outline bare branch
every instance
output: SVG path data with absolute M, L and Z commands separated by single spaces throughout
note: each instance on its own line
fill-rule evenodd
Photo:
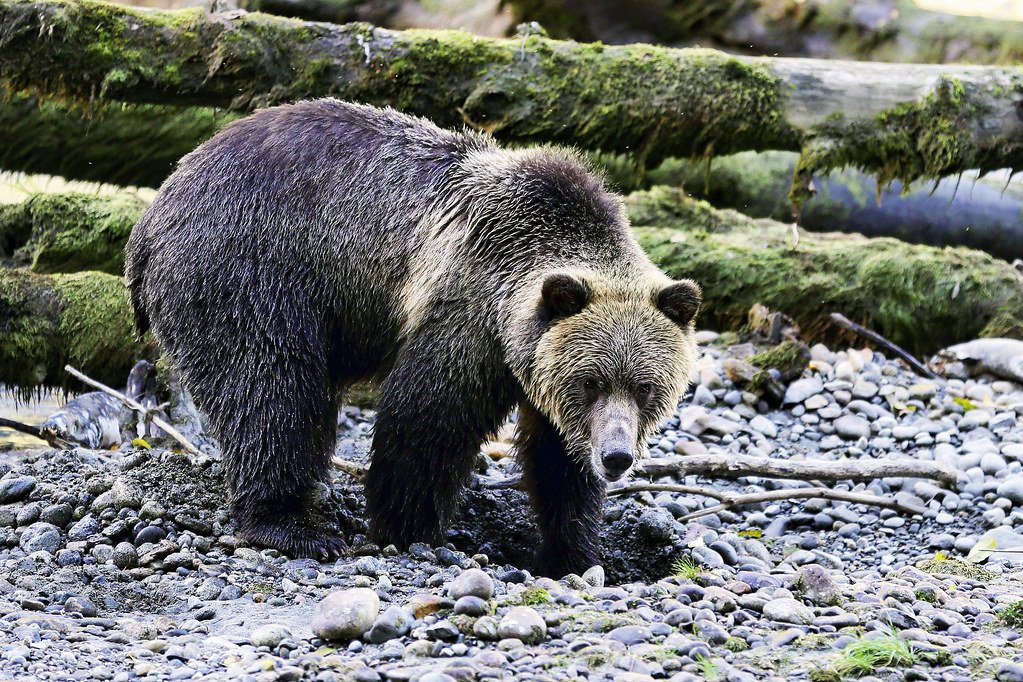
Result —
M 854 322 L 837 312 L 830 313 L 830 319 L 840 326 L 860 335 L 880 346 L 894 353 L 908 364 L 919 375 L 932 379 L 940 378 L 925 365 L 908 352 L 878 333 Z
M 118 391 L 90 378 L 68 364 L 63 369 L 85 383 L 99 390 L 120 400 L 131 409 L 139 413 L 143 420 L 150 421 L 163 430 L 181 445 L 187 451 L 194 454 L 200 454 L 199 449 L 175 428 L 152 412 L 161 408 L 147 408 L 135 400 Z

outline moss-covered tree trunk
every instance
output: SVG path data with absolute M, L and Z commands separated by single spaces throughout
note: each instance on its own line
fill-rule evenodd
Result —
M 881 181 L 936 177 L 964 170 L 1023 166 L 1023 128 L 1019 115 L 1023 94 L 1023 74 L 1019 70 L 978 67 L 914 66 L 735 57 L 709 50 L 675 50 L 642 45 L 613 47 L 554 41 L 535 36 L 505 40 L 479 38 L 453 31 L 391 31 L 360 24 L 342 26 L 294 21 L 260 14 L 205 15 L 201 11 L 153 12 L 87 0 L 0 0 L 0 72 L 8 88 L 27 89 L 84 102 L 98 97 L 132 102 L 220 106 L 239 110 L 307 97 L 329 95 L 395 107 L 452 126 L 467 123 L 511 142 L 561 142 L 595 150 L 626 152 L 648 162 L 671 156 L 697 156 L 760 149 L 805 150 L 800 181 L 812 171 L 851 164 L 879 174 Z
M 0 268 L 0 383 L 27 396 L 32 390 L 42 387 L 71 389 L 76 383 L 62 368 L 69 363 L 92 377 L 111 385 L 120 385 L 145 350 L 136 339 L 127 291 L 121 277 L 93 271 L 62 275 L 39 275 L 11 268 Z
M 56 98 L 43 99 L 19 93 L 0 98 L 0 169 L 60 176 L 68 179 L 108 183 L 124 186 L 157 186 L 172 172 L 176 162 L 226 123 L 238 118 L 239 114 L 203 107 L 182 107 L 101 101 L 81 102 L 76 107 Z M 3 71 L 0 66 L 0 83 Z
M 354 21 L 367 21 L 383 25 L 400 7 L 400 0 L 238 0 L 237 6 L 244 10 L 314 21 L 324 21 L 334 23 L 346 23 Z
M 845 169 L 816 180 L 816 193 L 798 212 L 798 226 L 810 231 L 858 233 L 873 237 L 894 237 L 907 242 L 946 246 L 968 246 L 1010 261 L 1023 256 L 1023 183 L 999 173 L 977 178 L 973 173 L 905 186 L 896 181 L 889 187 L 878 187 L 875 178 L 853 169 Z M 709 160 L 668 159 L 656 169 L 639 173 L 627 158 L 600 156 L 595 160 L 604 166 L 611 181 L 626 191 L 660 185 L 677 186 L 719 208 L 731 208 L 754 218 L 767 217 L 790 224 L 794 219 L 793 207 L 787 195 L 799 155 L 788 152 L 747 152 Z
M 1023 59 L 1023 22 L 972 16 L 957 16 L 919 8 L 912 0 L 873 0 L 864 3 L 851 0 L 805 0 L 782 2 L 773 0 L 555 0 L 503 0 L 517 21 L 538 21 L 553 37 L 616 44 L 640 42 L 681 45 L 697 42 L 744 53 L 893 62 L 932 63 L 1017 64 Z
M 731 210 L 717 210 L 672 188 L 662 187 L 628 196 L 629 210 L 641 245 L 658 265 L 675 277 L 691 277 L 702 285 L 706 302 L 701 309 L 702 323 L 712 328 L 735 329 L 745 324 L 750 307 L 757 302 L 792 316 L 810 340 L 850 339 L 849 333 L 829 320 L 830 312 L 839 312 L 917 354 L 926 355 L 953 343 L 984 336 L 1023 338 L 1023 274 L 1008 263 L 981 252 L 963 248 L 939 248 L 904 243 L 894 239 L 832 233 L 794 235 L 791 226 L 767 219 L 753 220 Z
M 733 211 L 719 211 L 667 187 L 628 196 L 628 208 L 640 242 L 657 264 L 674 276 L 693 277 L 703 285 L 705 300 L 700 325 L 733 330 L 745 324 L 748 309 L 756 302 L 792 315 L 812 340 L 849 338 L 827 318 L 835 310 L 876 330 L 915 353 L 926 354 L 946 345 L 984 335 L 1023 338 L 1023 275 L 1008 264 L 976 251 L 910 245 L 890 239 L 869 239 L 856 235 L 804 235 L 794 244 L 790 227 L 770 220 L 752 220 Z M 121 278 L 96 272 L 46 276 L 0 267 L 0 383 L 27 391 L 37 386 L 64 387 L 68 381 L 61 368 L 67 361 L 103 381 L 119 383 L 143 349 L 135 339 L 127 295 Z M 103 215 L 102 202 L 117 204 L 122 216 L 141 206 L 131 197 L 94 200 L 100 203 L 84 211 L 81 204 L 57 198 L 52 204 L 69 209 L 62 224 L 71 224 L 85 215 Z

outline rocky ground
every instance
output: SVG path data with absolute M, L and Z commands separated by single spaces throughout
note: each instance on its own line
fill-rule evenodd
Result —
M 747 354 L 748 349 L 707 344 L 693 395 L 651 443 L 652 457 L 718 451 L 794 459 L 906 457 L 948 463 L 962 472 L 954 491 L 924 480 L 886 479 L 842 487 L 892 496 L 928 508 L 922 517 L 820 499 L 765 503 L 681 523 L 678 519 L 715 501 L 669 493 L 640 493 L 607 501 L 603 566 L 556 581 L 529 573 L 536 534 L 521 492 L 474 488 L 445 547 L 414 546 L 406 553 L 369 544 L 363 535 L 361 488 L 342 472 L 322 492 L 323 501 L 354 540 L 354 556 L 330 563 L 291 559 L 241 542 L 224 508 L 227 498 L 217 457 L 123 448 L 119 452 L 12 450 L 0 455 L 0 679 L 85 680 L 294 679 L 441 682 L 455 680 L 833 680 L 849 677 L 908 680 L 1023 680 L 1023 387 L 989 377 L 968 378 L 964 367 L 949 365 L 947 381 L 925 381 L 875 352 L 813 350 L 811 366 L 787 387 L 781 406 L 734 387 L 723 368 L 723 357 Z M 373 412 L 346 407 L 339 420 L 338 455 L 365 462 Z M 751 492 L 805 484 L 749 478 L 713 485 Z M 490 478 L 513 474 L 513 462 L 481 456 L 480 471 Z

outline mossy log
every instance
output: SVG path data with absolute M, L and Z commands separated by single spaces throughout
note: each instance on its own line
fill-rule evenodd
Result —
M 895 180 L 889 187 L 879 187 L 875 178 L 854 169 L 843 169 L 815 179 L 816 192 L 798 211 L 798 226 L 814 232 L 858 233 L 873 237 L 894 237 L 903 241 L 941 246 L 968 246 L 1010 261 L 1023 256 L 1023 184 L 1018 177 L 1011 179 L 1003 172 L 980 177 L 971 172 L 933 182 L 916 182 L 907 186 Z M 790 224 L 796 218 L 788 193 L 799 155 L 788 152 L 745 152 L 707 160 L 668 159 L 657 168 L 639 173 L 628 158 L 599 156 L 595 161 L 607 168 L 608 177 L 618 186 L 630 190 L 662 185 L 679 186 L 691 195 L 720 208 L 733 208 L 753 218 L 767 217 Z
M 97 100 L 75 106 L 55 98 L 41 99 L 20 92 L 0 99 L 0 169 L 60 176 L 67 179 L 107 183 L 123 186 L 156 187 L 172 172 L 177 161 L 228 122 L 237 118 L 239 114 L 210 108 L 130 104 Z
M 124 247 L 130 233 L 147 203 L 137 195 L 126 193 L 109 196 L 98 196 L 72 192 L 56 194 L 37 194 L 20 203 L 0 205 L 0 257 L 10 257 L 17 264 L 27 264 L 32 272 L 43 273 L 74 272 L 85 270 L 96 270 L 120 276 L 124 268 Z
M 486 39 L 455 31 L 392 31 L 361 24 L 339 26 L 240 12 L 208 15 L 199 10 L 149 11 L 88 0 L 0 0 L 0 70 L 9 90 L 27 89 L 80 102 L 101 98 L 140 103 L 213 106 L 241 110 L 300 98 L 328 95 L 393 107 L 425 116 L 444 126 L 472 125 L 506 141 L 567 143 L 587 149 L 630 153 L 641 162 L 760 149 L 804 150 L 799 180 L 816 170 L 853 165 L 878 174 L 882 182 L 941 176 L 965 170 L 1023 166 L 1023 70 L 988 67 L 914 66 L 797 59 L 739 58 L 711 50 L 676 50 L 645 45 L 613 46 L 556 41 L 533 35 L 512 39 Z
M 809 340 L 853 341 L 848 332 L 832 324 L 828 314 L 838 311 L 922 356 L 942 347 L 981 336 L 1023 337 L 1023 275 L 1006 263 L 974 250 L 909 245 L 892 239 L 870 239 L 856 235 L 802 234 L 796 244 L 790 226 L 768 220 L 754 220 L 733 211 L 719 211 L 674 189 L 663 187 L 630 195 L 626 202 L 637 236 L 654 261 L 672 275 L 692 277 L 702 284 L 705 298 L 700 324 L 708 328 L 737 329 L 745 325 L 749 308 L 756 302 L 793 316 Z M 127 295 L 120 278 L 96 272 L 44 276 L 0 267 L 0 383 L 26 390 L 39 386 L 62 387 L 68 383 L 61 369 L 68 362 L 102 381 L 121 381 L 143 349 L 134 337 Z
M 122 384 L 135 362 L 145 353 L 143 346 L 136 338 L 127 291 L 121 277 L 95 272 L 54 275 L 39 275 L 12 268 L 0 268 L 0 384 L 26 397 L 39 388 L 81 390 L 75 381 L 62 369 L 66 363 L 105 383 Z
M 757 302 L 792 316 L 810 341 L 852 341 L 851 334 L 828 319 L 831 312 L 839 312 L 921 357 L 965 339 L 996 336 L 1023 338 L 1023 274 L 1009 264 L 984 253 L 964 248 L 940 248 L 909 244 L 893 239 L 829 233 L 794 233 L 792 226 L 766 219 L 755 220 L 730 210 L 718 210 L 675 189 L 662 187 L 629 195 L 630 213 L 641 244 L 657 264 L 672 276 L 693 278 L 703 286 L 705 302 L 701 309 L 701 324 L 711 328 L 737 329 L 745 323 L 749 309 Z
M 888 62 L 933 63 L 1017 64 L 1023 60 L 1023 22 L 976 16 L 961 16 L 923 9 L 911 0 L 873 0 L 867 4 L 841 0 L 803 0 L 779 3 L 775 0 L 536 0 L 500 0 L 511 9 L 515 21 L 538 21 L 552 37 L 617 44 L 641 42 L 675 45 L 697 43 L 745 53 Z

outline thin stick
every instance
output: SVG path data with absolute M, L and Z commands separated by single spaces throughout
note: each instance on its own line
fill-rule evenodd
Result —
M 840 326 L 865 337 L 897 355 L 913 368 L 919 375 L 932 379 L 940 379 L 937 375 L 908 352 L 876 332 L 866 328 L 850 320 L 839 313 L 834 312 L 829 315 L 831 320 Z
M 363 481 L 370 467 L 336 457 L 332 457 L 332 465 L 341 471 L 348 474 L 358 481 Z
M 914 460 L 849 460 L 827 461 L 795 461 L 729 454 L 706 454 L 645 460 L 638 465 L 636 474 L 651 478 L 666 475 L 702 475 L 714 478 L 733 479 L 754 476 L 800 480 L 818 479 L 824 481 L 855 480 L 869 480 L 890 477 L 927 478 L 954 485 L 958 479 L 958 473 L 951 467 L 933 462 Z
M 105 385 L 85 375 L 69 365 L 65 365 L 65 370 L 83 382 L 99 390 L 120 400 L 131 409 L 140 413 L 144 420 L 151 421 L 182 445 L 185 450 L 193 454 L 200 454 L 198 448 L 176 429 L 161 418 L 153 414 L 151 409 L 145 407 L 133 399 L 116 390 Z
M 616 496 L 646 491 L 653 492 L 671 492 L 708 497 L 722 501 L 728 499 L 730 493 L 716 490 L 711 488 L 700 486 L 689 486 L 677 484 L 633 483 L 608 489 L 607 496 Z
M 855 493 L 825 488 L 813 487 L 783 490 L 766 491 L 761 493 L 741 494 L 729 494 L 720 504 L 697 511 L 682 517 L 680 521 L 688 521 L 735 507 L 767 501 L 814 498 L 848 502 L 872 506 L 895 509 L 910 514 L 925 514 L 926 508 L 899 502 L 893 499 L 869 494 Z

